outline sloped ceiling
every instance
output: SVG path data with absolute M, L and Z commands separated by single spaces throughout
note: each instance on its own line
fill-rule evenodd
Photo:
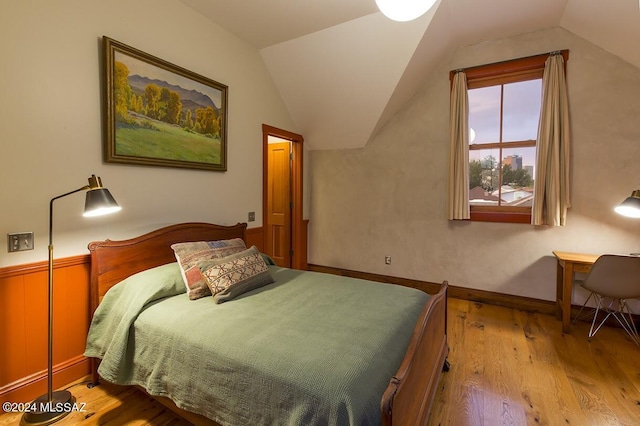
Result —
M 400 23 L 388 20 L 378 11 L 374 0 L 247 0 L 231 2 L 227 0 L 180 0 L 187 5 L 258 49 L 298 129 L 287 129 L 303 134 L 308 149 L 338 149 L 362 147 L 426 81 L 440 63 L 458 48 L 488 40 L 512 36 L 559 26 L 603 48 L 640 68 L 640 5 L 638 0 L 465 0 L 439 0 L 427 14 L 415 21 Z

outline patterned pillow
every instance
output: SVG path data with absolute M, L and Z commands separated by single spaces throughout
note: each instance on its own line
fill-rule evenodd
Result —
M 199 266 L 212 294 L 216 303 L 222 303 L 232 299 L 244 293 L 268 284 L 274 282 L 269 271 L 268 267 L 261 254 L 255 246 L 244 251 L 225 257 L 225 258 L 199 262 Z
M 211 294 L 206 282 L 200 270 L 197 265 L 199 261 L 220 258 L 246 250 L 246 246 L 243 240 L 238 238 L 228 240 L 191 242 L 173 244 L 171 247 L 180 266 L 189 299 L 194 300 Z

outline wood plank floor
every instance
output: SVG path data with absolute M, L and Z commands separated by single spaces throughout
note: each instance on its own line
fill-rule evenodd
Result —
M 73 384 L 68 388 L 76 398 L 76 404 L 85 403 L 84 412 L 73 412 L 55 424 L 60 426 L 83 425 L 106 425 L 110 426 L 129 425 L 140 426 L 144 425 L 165 426 L 187 426 L 191 424 L 136 388 L 117 386 L 103 381 L 101 385 L 89 389 L 86 385 L 90 376 Z M 0 426 L 18 425 L 22 416 L 18 413 L 0 415 Z
M 590 343 L 587 339 L 588 323 L 575 324 L 571 334 L 562 334 L 560 322 L 553 317 L 450 298 L 448 321 L 451 371 L 443 374 L 428 425 L 437 425 L 553 425 L 640 425 L 640 348 L 631 341 L 623 330 L 604 327 Z M 186 425 L 191 424 L 138 390 L 106 384 L 89 389 L 81 382 L 71 388 L 79 403 L 86 403 L 85 412 L 72 413 L 56 425 Z M 0 414 L 0 426 L 19 424 L 20 414 Z
M 443 375 L 429 421 L 429 425 L 634 425 L 640 425 L 640 348 L 620 329 L 603 327 L 590 343 L 587 338 L 589 323 L 574 324 L 571 334 L 562 334 L 560 322 L 553 317 L 455 299 L 449 299 L 448 330 L 451 370 Z

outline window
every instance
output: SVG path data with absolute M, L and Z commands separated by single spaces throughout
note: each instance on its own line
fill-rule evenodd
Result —
M 542 78 L 547 54 L 466 69 L 469 105 L 469 201 L 471 220 L 525 223 L 530 223 L 534 193 L 533 188 L 535 176 L 536 143 L 541 104 Z
M 542 81 L 541 77 L 530 80 L 513 82 L 469 89 L 469 124 L 471 129 L 469 151 L 469 202 L 472 216 L 490 217 L 489 212 L 497 213 L 504 217 L 509 212 L 513 219 L 525 215 L 524 219 L 529 223 L 533 197 L 534 169 L 536 150 L 536 142 L 541 100 L 541 89 Z

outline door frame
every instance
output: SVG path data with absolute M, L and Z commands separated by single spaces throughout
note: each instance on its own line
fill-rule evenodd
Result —
M 292 154 L 291 169 L 291 202 L 294 204 L 291 212 L 291 246 L 293 253 L 291 261 L 291 265 L 293 269 L 307 269 L 306 248 L 306 234 L 303 228 L 304 224 L 303 215 L 303 144 L 304 140 L 301 135 L 271 126 L 262 124 L 263 138 L 263 230 L 267 225 L 268 164 L 268 137 L 271 136 L 290 141 Z M 266 236 L 266 232 L 262 233 Z

